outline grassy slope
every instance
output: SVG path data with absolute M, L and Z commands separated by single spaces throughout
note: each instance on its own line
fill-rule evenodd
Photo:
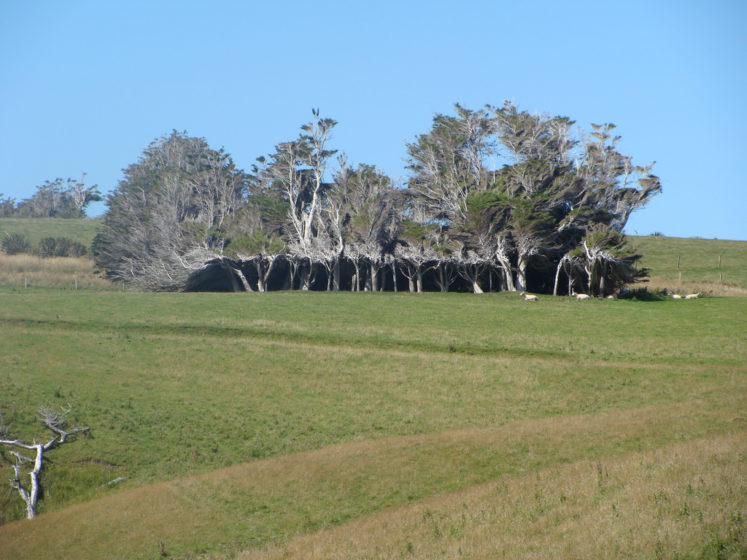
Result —
M 32 524 L 21 522 L 0 526 L 0 558 L 46 556 L 153 558 L 162 540 L 170 554 L 220 553 L 273 542 L 386 510 L 496 480 L 521 481 L 531 473 L 588 460 L 623 461 L 619 456 L 726 434 L 732 455 L 744 442 L 745 375 L 747 298 L 646 302 L 605 300 L 584 302 L 546 298 L 534 305 L 512 295 L 270 294 L 148 294 L 34 291 L 0 295 L 0 377 L 0 408 L 19 436 L 34 437 L 33 408 L 43 402 L 75 402 L 80 419 L 94 427 L 94 437 L 58 449 L 46 477 L 46 513 Z M 18 499 L 5 487 L 0 510 L 17 516 Z M 744 506 L 744 494 L 719 501 L 729 511 Z M 118 488 L 105 484 L 120 475 L 130 479 Z
M 6 255 L 0 252 L 0 286 L 16 288 L 35 287 L 73 289 L 117 289 L 112 283 L 94 274 L 94 266 L 91 258 L 60 258 L 44 259 L 30 255 Z M 27 236 L 33 249 L 41 239 L 47 237 L 66 237 L 90 247 L 101 221 L 99 219 L 21 218 L 0 218 L 0 236 L 10 233 L 20 233 Z
M 737 451 L 747 443 L 742 436 L 721 436 L 668 445 L 656 449 L 557 465 L 520 476 L 506 477 L 457 492 L 443 494 L 409 505 L 351 521 L 344 525 L 293 538 L 290 542 L 247 550 L 238 560 L 323 558 L 328 560 L 383 559 L 409 557 L 434 559 L 469 558 L 473 559 L 616 558 L 743 558 L 745 550 L 743 514 L 747 503 L 747 490 L 743 483 L 743 461 Z
M 699 291 L 699 287 L 706 291 L 723 292 L 723 295 L 747 295 L 747 246 L 747 241 L 709 240 L 694 238 L 679 238 L 655 236 L 641 237 L 630 236 L 631 243 L 643 257 L 640 265 L 650 269 L 652 285 L 656 287 L 667 287 L 673 291 Z M 743 289 L 732 293 L 728 292 L 729 287 Z M 719 256 L 721 261 L 719 268 Z
M 90 246 L 102 220 L 93 218 L 79 219 L 45 218 L 0 218 L 0 236 L 6 233 L 19 233 L 27 236 L 33 247 L 44 237 L 65 237 L 81 243 L 87 247 Z

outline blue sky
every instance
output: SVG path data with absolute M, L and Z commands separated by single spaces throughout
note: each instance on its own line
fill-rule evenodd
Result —
M 620 150 L 641 165 L 654 160 L 665 191 L 629 220 L 627 232 L 747 240 L 745 152 L 747 148 L 747 3 L 741 0 L 608 2 L 492 1 L 263 2 L 51 1 L 23 2 L 0 0 L 0 193 L 20 199 L 30 196 L 44 180 L 87 174 L 87 182 L 108 193 L 151 141 L 175 129 L 205 138 L 215 148 L 225 147 L 239 167 L 248 169 L 257 156 L 269 154 L 276 143 L 294 138 L 315 107 L 339 122 L 331 142 L 353 162 L 373 163 L 395 178 L 405 178 L 405 144 L 429 129 L 434 113 L 449 113 L 456 101 L 471 109 L 510 100 L 529 111 L 569 116 L 587 131 L 590 123 L 614 122 L 621 137 Z

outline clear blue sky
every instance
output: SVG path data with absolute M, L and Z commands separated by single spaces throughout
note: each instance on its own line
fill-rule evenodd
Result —
M 88 174 L 87 182 L 109 192 L 152 140 L 175 129 L 205 138 L 215 148 L 223 147 L 247 170 L 257 157 L 271 152 L 276 143 L 294 138 L 314 107 L 338 121 L 332 146 L 347 153 L 350 161 L 375 164 L 394 177 L 404 177 L 405 144 L 428 130 L 434 113 L 449 113 L 456 101 L 470 108 L 511 100 L 527 111 L 570 116 L 587 130 L 590 123 L 617 123 L 621 150 L 641 165 L 654 160 L 665 191 L 630 219 L 627 232 L 747 240 L 745 153 L 747 149 L 747 4 L 744 0 L 587 2 L 527 1 L 386 1 L 366 2 L 138 1 L 0 1 L 0 193 L 20 199 L 28 197 L 47 179 Z

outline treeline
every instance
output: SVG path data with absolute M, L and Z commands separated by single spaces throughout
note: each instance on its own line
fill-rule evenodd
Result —
M 53 181 L 48 180 L 42 185 L 36 187 L 36 191 L 32 197 L 16 202 L 15 198 L 0 196 L 0 217 L 35 218 L 55 217 L 60 218 L 80 218 L 85 217 L 85 210 L 89 203 L 103 200 L 97 186 L 85 186 L 85 173 L 79 182 L 70 178 L 66 179 L 58 178 Z
M 108 209 L 93 247 L 95 262 L 110 278 L 144 290 L 225 289 L 266 291 L 274 289 L 381 290 L 525 290 L 550 293 L 582 292 L 603 296 L 645 273 L 634 266 L 639 257 L 628 248 L 622 231 L 631 213 L 662 189 L 650 166 L 636 166 L 616 149 L 619 137 L 613 135 L 614 124 L 592 125 L 590 132 L 575 136 L 570 118 L 529 114 L 508 103 L 473 111 L 456 105 L 454 115 L 435 115 L 431 129 L 407 146 L 409 178 L 399 186 L 372 164 L 351 165 L 328 144 L 335 122 L 315 112 L 296 139 L 278 144 L 269 156 L 259 158 L 248 173 L 238 168 L 224 150 L 212 150 L 204 140 L 176 132 L 153 142 L 137 162 L 124 170 L 124 178 L 108 198 Z

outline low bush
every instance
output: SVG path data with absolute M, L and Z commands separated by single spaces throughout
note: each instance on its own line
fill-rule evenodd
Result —
M 1 241 L 0 245 L 5 253 L 9 255 L 13 255 L 25 253 L 29 253 L 31 248 L 30 243 L 25 235 L 18 233 L 8 233 L 6 232 Z
M 43 258 L 52 257 L 81 257 L 87 255 L 87 248 L 81 243 L 65 237 L 47 237 L 40 240 L 36 253 Z

